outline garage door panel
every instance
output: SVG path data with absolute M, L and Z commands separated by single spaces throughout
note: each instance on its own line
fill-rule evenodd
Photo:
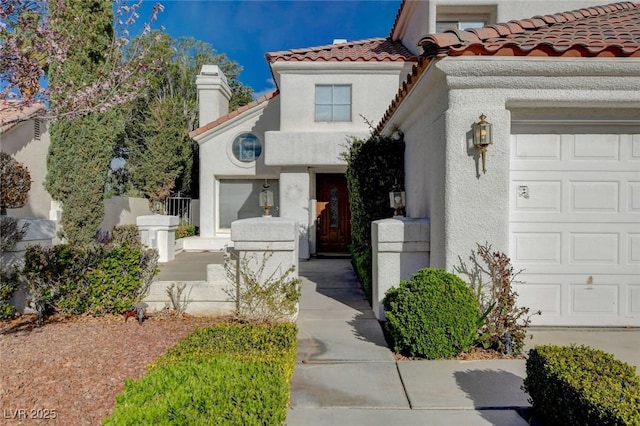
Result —
M 529 308 L 531 313 L 541 311 L 543 317 L 552 316 L 560 316 L 562 303 L 562 283 L 539 283 L 528 281 L 524 284 L 514 286 L 515 291 L 518 293 L 518 305 Z
M 620 257 L 619 236 L 617 233 L 569 233 L 571 251 L 569 259 L 572 264 L 583 264 L 600 265 L 604 264 L 611 265 L 617 265 Z
M 619 287 L 616 285 L 597 285 L 599 286 L 580 284 L 571 284 L 571 308 L 570 315 L 583 316 L 599 316 L 603 315 L 612 316 L 619 316 L 619 311 L 618 297 Z
M 590 134 L 579 134 L 575 135 L 566 135 L 566 137 L 572 139 L 572 159 L 579 161 L 587 161 L 618 160 L 621 141 L 620 135 L 610 134 L 600 134 L 596 135 Z
M 627 205 L 630 213 L 640 213 L 640 182 L 632 181 L 628 183 L 628 191 L 629 197 Z
M 579 325 L 592 326 L 615 325 L 640 325 L 640 134 L 614 134 L 621 129 L 603 127 L 591 134 L 512 135 L 510 201 L 510 255 L 515 270 L 524 270 L 519 277 L 524 283 L 517 286 L 520 302 L 534 310 L 543 309 L 544 316 L 532 318 L 535 325 Z
M 640 265 L 640 234 L 631 233 L 627 235 L 628 241 L 628 263 L 633 264 Z
M 570 181 L 571 207 L 572 211 L 581 213 L 602 212 L 619 212 L 619 182 L 583 181 Z
M 628 287 L 628 313 L 631 315 L 640 315 L 640 284 L 630 284 Z

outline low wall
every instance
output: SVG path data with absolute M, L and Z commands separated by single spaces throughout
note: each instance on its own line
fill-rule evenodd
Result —
M 144 198 L 124 197 L 113 197 L 104 201 L 105 216 L 100 227 L 100 231 L 111 231 L 116 225 L 135 225 L 137 216 L 153 215 L 150 210 L 148 200 Z
M 149 305 L 149 312 L 156 312 L 165 309 L 174 309 L 167 291 L 170 286 L 174 285 L 173 291 L 175 295 L 178 286 L 185 286 L 179 301 L 185 304 L 185 312 L 193 315 L 216 314 L 229 314 L 234 312 L 236 305 L 231 295 L 236 288 L 227 280 L 224 265 L 211 264 L 207 266 L 207 281 L 154 281 L 151 285 L 148 295 L 143 301 Z

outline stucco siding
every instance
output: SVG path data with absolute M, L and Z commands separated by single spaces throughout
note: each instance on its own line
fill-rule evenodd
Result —
M 494 58 L 446 58 L 431 65 L 391 120 L 387 129 L 396 124 L 404 131 L 407 144 L 406 163 L 407 213 L 412 217 L 428 216 L 431 221 L 431 266 L 450 268 L 458 263 L 458 256 L 466 257 L 477 243 L 490 242 L 494 249 L 509 252 L 509 183 L 511 111 L 517 110 L 520 117 L 542 117 L 552 121 L 558 119 L 557 110 L 562 108 L 565 118 L 579 117 L 589 110 L 602 111 L 602 119 L 640 117 L 640 91 L 628 89 L 640 86 L 640 61 L 636 59 L 627 60 Z M 482 173 L 478 154 L 472 143 L 471 126 L 484 113 L 493 125 L 493 143 L 487 150 L 487 174 Z M 442 108 L 446 108 L 443 128 L 436 118 Z M 449 94 L 445 98 L 434 95 L 443 90 Z
M 47 158 L 50 141 L 48 126 L 45 122 L 40 122 L 40 140 L 34 140 L 34 120 L 28 120 L 17 125 L 6 133 L 0 135 L 0 146 L 2 151 L 11 155 L 19 162 L 28 168 L 32 182 L 27 203 L 22 209 L 8 209 L 8 215 L 16 217 L 33 217 L 41 219 L 48 219 L 51 206 L 51 197 L 44 187 L 47 171 Z
M 281 116 L 280 131 L 287 132 L 311 131 L 336 132 L 355 132 L 369 130 L 365 119 L 374 124 L 381 118 L 387 107 L 397 92 L 399 85 L 399 76 L 403 69 L 403 63 L 387 63 L 387 65 L 375 67 L 370 64 L 362 65 L 362 69 L 344 66 L 340 68 L 329 70 L 283 70 L 280 75 L 281 99 Z M 351 97 L 352 101 L 351 120 L 343 122 L 315 122 L 315 87 L 319 84 L 351 85 Z

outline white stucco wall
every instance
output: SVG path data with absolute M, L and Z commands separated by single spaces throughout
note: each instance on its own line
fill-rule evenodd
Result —
M 28 168 L 32 182 L 28 200 L 25 206 L 19 209 L 8 209 L 8 215 L 16 217 L 31 217 L 43 219 L 48 219 L 51 202 L 51 197 L 44 187 L 47 170 L 47 158 L 50 141 L 47 122 L 40 122 L 40 140 L 34 140 L 34 120 L 28 120 L 15 126 L 7 132 L 0 135 L 0 149 L 13 157 Z
M 279 113 L 280 101 L 278 96 L 239 116 L 232 119 L 211 130 L 195 138 L 200 146 L 200 236 L 204 238 L 213 238 L 217 236 L 216 223 L 217 207 L 216 188 L 216 181 L 221 178 L 267 178 L 274 179 L 278 177 L 279 169 L 266 166 L 264 161 L 265 157 L 265 132 L 276 129 L 279 123 Z M 250 132 L 257 136 L 263 145 L 263 153 L 257 161 L 250 163 L 243 163 L 234 158 L 231 148 L 232 143 L 237 136 L 246 132 Z
M 351 62 L 347 63 L 325 62 L 277 62 L 271 66 L 279 79 L 281 106 L 280 132 L 344 132 L 348 134 L 369 129 L 364 119 L 369 120 L 374 124 L 380 119 L 396 93 L 401 80 L 406 74 L 402 71 L 407 71 L 403 62 Z M 315 87 L 319 84 L 352 85 L 352 114 L 350 122 L 315 122 Z
M 553 121 L 555 111 L 561 108 L 565 116 L 577 115 L 585 109 L 598 108 L 609 111 L 609 117 L 615 117 L 617 108 L 627 115 L 630 109 L 640 111 L 640 91 L 629 89 L 640 87 L 640 59 L 539 58 L 460 57 L 447 58 L 435 63 L 426 71 L 409 97 L 391 120 L 390 125 L 397 124 L 404 131 L 407 145 L 406 164 L 407 214 L 412 217 L 427 216 L 431 221 L 431 266 L 451 269 L 458 261 L 458 256 L 466 256 L 478 243 L 490 242 L 494 249 L 509 252 L 508 224 L 509 220 L 509 180 L 511 111 L 525 109 L 530 117 L 543 116 Z M 483 112 L 493 125 L 493 143 L 487 153 L 487 174 L 481 174 L 477 152 L 471 145 L 471 126 Z

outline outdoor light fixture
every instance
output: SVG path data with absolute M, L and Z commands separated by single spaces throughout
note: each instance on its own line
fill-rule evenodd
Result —
M 486 168 L 485 164 L 487 147 L 492 143 L 492 124 L 486 120 L 486 117 L 483 113 L 479 118 L 480 120 L 473 124 L 473 144 L 480 152 L 482 164 L 482 169 L 483 173 L 486 173 Z
M 396 210 L 394 212 L 394 216 L 403 216 L 402 210 L 405 206 L 405 191 L 403 191 L 396 181 L 393 187 L 391 192 L 389 193 L 390 207 Z
M 264 210 L 264 216 L 271 216 L 270 210 L 273 205 L 273 192 L 269 189 L 270 187 L 266 178 L 263 187 L 259 195 L 259 204 Z
M 154 213 L 157 214 L 161 214 L 162 211 L 163 213 L 163 204 L 159 199 L 158 201 L 157 199 L 153 201 L 153 205 Z

